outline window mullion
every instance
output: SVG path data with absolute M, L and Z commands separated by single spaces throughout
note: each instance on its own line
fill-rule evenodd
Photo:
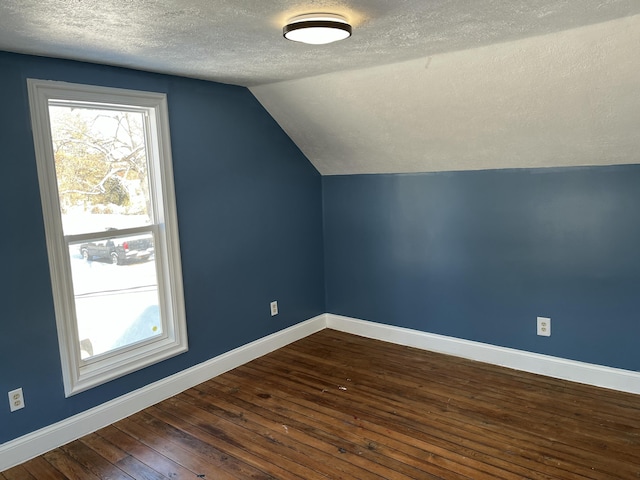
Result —
M 85 233 L 81 234 L 66 235 L 64 238 L 67 244 L 75 243 L 95 239 L 101 239 L 111 237 L 119 237 L 129 235 L 133 235 L 150 232 L 154 232 L 154 225 L 145 225 L 145 226 L 121 229 L 115 229 L 106 231 Z

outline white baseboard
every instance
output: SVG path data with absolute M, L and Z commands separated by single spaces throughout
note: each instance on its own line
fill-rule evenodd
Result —
M 590 385 L 636 394 L 640 394 L 640 372 L 631 371 L 581 362 L 535 353 L 434 334 L 330 314 L 326 314 L 326 324 L 328 328 L 388 342 L 456 356 L 528 372 Z
M 325 328 L 326 323 L 324 314 L 313 318 L 235 349 L 202 363 L 61 421 L 0 445 L 0 472 L 19 464 L 122 419 L 207 380 Z
M 601 366 L 460 339 L 330 314 L 323 314 L 243 346 L 76 415 L 41 429 L 0 445 L 0 472 L 19 464 L 122 419 L 152 405 L 252 360 L 326 328 L 333 329 L 365 337 L 470 359 L 567 380 L 631 393 L 640 394 L 640 373 L 631 371 Z

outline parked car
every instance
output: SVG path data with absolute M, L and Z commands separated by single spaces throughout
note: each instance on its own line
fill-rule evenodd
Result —
M 113 238 L 102 241 L 85 243 L 80 246 L 80 254 L 86 260 L 100 260 L 109 261 L 113 264 L 120 265 L 133 261 L 148 260 L 154 253 L 153 237 L 149 234 L 147 235 L 141 235 L 130 238 Z

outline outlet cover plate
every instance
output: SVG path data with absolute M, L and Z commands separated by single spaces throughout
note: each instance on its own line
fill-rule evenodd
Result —
M 537 317 L 537 335 L 542 336 L 551 336 L 551 319 L 547 317 Z
M 13 412 L 17 410 L 21 409 L 25 407 L 24 402 L 24 398 L 22 388 L 19 388 L 8 392 L 8 396 L 10 405 L 10 411 Z

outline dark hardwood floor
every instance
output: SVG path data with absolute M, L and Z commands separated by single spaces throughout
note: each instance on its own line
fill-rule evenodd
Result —
M 640 396 L 600 389 L 381 342 L 329 330 L 325 330 L 197 386 L 119 422 L 0 474 L 0 480 L 58 479 L 348 479 L 640 479 Z

